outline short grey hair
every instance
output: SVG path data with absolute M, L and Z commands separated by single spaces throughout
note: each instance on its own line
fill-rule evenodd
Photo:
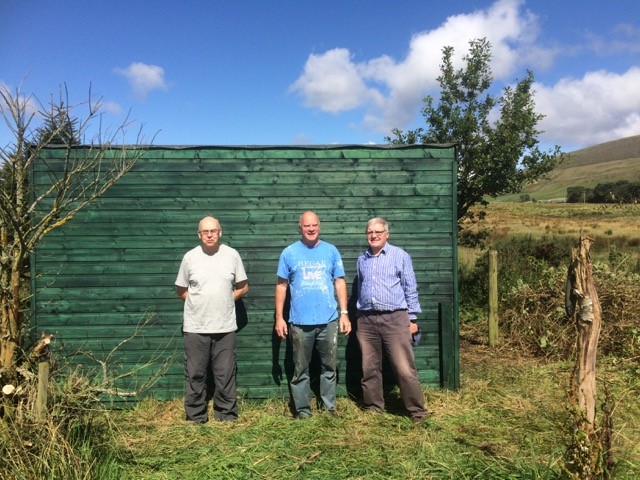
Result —
M 370 226 L 374 224 L 381 224 L 383 227 L 384 231 L 388 232 L 389 230 L 388 222 L 383 218 L 381 217 L 375 217 L 370 219 L 367 223 L 366 227 L 365 232 L 369 230 Z

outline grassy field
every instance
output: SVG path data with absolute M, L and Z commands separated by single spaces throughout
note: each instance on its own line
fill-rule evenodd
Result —
M 190 425 L 184 421 L 182 402 L 145 402 L 132 411 L 123 413 L 117 422 L 121 427 L 120 464 L 121 478 L 152 479 L 458 479 L 558 479 L 567 433 L 568 415 L 564 405 L 564 390 L 572 369 L 567 364 L 543 362 L 498 349 L 492 350 L 480 345 L 464 344 L 461 352 L 462 388 L 458 391 L 425 389 L 430 416 L 428 421 L 417 427 L 399 413 L 371 414 L 360 411 L 355 403 L 345 398 L 339 400 L 340 418 L 318 413 L 308 421 L 291 420 L 285 399 L 241 404 L 239 421 L 230 425 L 212 422 L 202 426 Z M 616 478 L 633 479 L 640 477 L 640 448 L 637 441 L 640 436 L 640 382 L 610 360 L 600 364 L 600 381 L 606 377 L 617 399 L 615 444 Z
M 486 209 L 487 215 L 482 227 L 489 229 L 491 239 L 497 239 L 515 235 L 550 236 L 571 236 L 577 239 L 581 231 L 597 240 L 595 248 L 600 248 L 598 244 L 615 244 L 631 251 L 637 251 L 640 244 L 640 205 L 593 204 L 540 203 L 524 202 L 492 202 Z
M 542 179 L 531 185 L 526 186 L 522 192 L 539 201 L 566 197 L 568 186 L 580 186 L 592 188 L 599 183 L 614 182 L 618 180 L 640 181 L 640 136 L 634 136 L 596 145 L 570 153 L 566 161 L 551 172 L 546 179 Z M 518 201 L 521 194 L 514 194 L 501 197 L 502 201 Z

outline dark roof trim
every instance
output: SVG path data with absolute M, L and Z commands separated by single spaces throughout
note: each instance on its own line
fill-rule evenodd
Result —
M 113 148 L 123 148 L 154 150 L 220 149 L 239 150 L 275 150 L 279 149 L 298 150 L 334 150 L 347 149 L 396 150 L 425 148 L 431 148 L 442 149 L 451 148 L 457 145 L 456 143 L 447 143 L 445 144 L 423 144 L 401 145 L 375 144 L 311 145 L 112 145 Z M 46 149 L 63 149 L 68 148 L 64 145 L 47 145 Z M 78 145 L 73 148 L 94 148 L 99 147 L 99 145 Z

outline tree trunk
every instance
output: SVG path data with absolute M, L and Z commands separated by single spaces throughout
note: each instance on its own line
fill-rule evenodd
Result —
M 578 401 L 592 432 L 595 427 L 596 404 L 595 400 L 596 394 L 596 361 L 597 347 L 601 326 L 601 307 L 593 280 L 589 251 L 593 240 L 581 234 L 578 244 L 572 251 L 572 266 L 574 278 L 574 293 L 578 300 L 578 308 L 576 318 L 577 340 L 577 367 Z
M 0 369 L 9 372 L 13 372 L 16 366 L 15 361 L 16 353 L 20 346 L 22 337 L 20 334 L 21 329 L 20 318 L 20 261 L 17 254 L 12 263 L 9 281 L 9 291 L 4 291 L 1 296 L 2 322 L 0 333 Z
M 11 325 L 13 324 L 11 317 L 13 312 L 9 295 L 3 292 L 1 301 L 2 305 L 2 327 L 0 331 L 0 370 L 7 372 L 12 371 L 15 366 L 13 360 L 17 346 L 15 336 L 12 331 Z

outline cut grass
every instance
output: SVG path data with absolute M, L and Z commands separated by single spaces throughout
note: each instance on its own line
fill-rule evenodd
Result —
M 232 424 L 211 421 L 205 425 L 193 425 L 184 421 L 182 401 L 162 402 L 147 400 L 129 411 L 117 413 L 120 429 L 120 466 L 126 478 L 163 479 L 278 479 L 293 478 L 316 479 L 506 479 L 558 478 L 562 461 L 568 416 L 564 406 L 564 387 L 572 371 L 566 364 L 550 363 L 476 345 L 464 344 L 461 352 L 462 388 L 457 391 L 429 389 L 424 391 L 431 416 L 423 425 L 414 426 L 409 418 L 396 413 L 374 414 L 362 412 L 352 400 L 340 398 L 338 404 L 341 416 L 337 418 L 318 412 L 308 421 L 291 420 L 286 399 L 240 403 L 240 419 Z M 601 370 L 606 376 L 617 399 L 615 453 L 617 464 L 615 478 L 638 478 L 640 474 L 640 451 L 635 439 L 640 438 L 638 395 L 640 391 L 639 382 L 607 360 Z

